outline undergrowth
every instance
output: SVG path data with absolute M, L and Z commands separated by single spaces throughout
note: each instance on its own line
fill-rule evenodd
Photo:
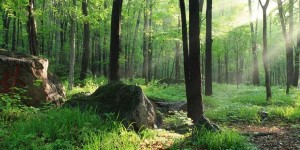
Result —
M 16 121 L 10 128 L 9 134 L 3 137 L 3 141 L 0 146 L 5 149 L 34 149 L 38 150 L 43 149 L 89 149 L 93 150 L 98 149 L 122 149 L 126 147 L 134 149 L 138 148 L 139 142 L 139 136 L 131 131 L 127 131 L 121 123 L 116 121 L 112 116 L 107 117 L 104 119 L 90 111 L 83 112 L 78 109 L 72 109 L 63 108 L 59 109 L 55 109 L 44 113 L 35 114 L 27 116 L 26 120 Z

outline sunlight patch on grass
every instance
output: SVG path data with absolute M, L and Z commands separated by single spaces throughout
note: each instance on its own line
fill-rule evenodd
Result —
M 250 149 L 255 149 L 255 147 L 254 146 L 249 144 L 246 138 L 242 136 L 236 131 L 225 129 L 223 131 L 219 132 L 213 132 L 203 129 L 199 129 L 201 130 L 195 131 L 194 136 L 193 145 L 197 145 L 197 146 L 202 148 L 214 150 L 229 149 L 245 149 L 243 150 Z

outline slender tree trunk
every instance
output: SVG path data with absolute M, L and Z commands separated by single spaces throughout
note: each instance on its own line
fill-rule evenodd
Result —
M 226 51 L 224 58 L 225 56 L 224 60 L 225 58 L 225 81 L 227 85 L 229 83 L 229 79 L 227 78 L 229 77 L 228 74 L 228 58 L 229 60 L 228 56 L 228 52 Z
M 133 41 L 131 53 L 130 66 L 130 76 L 133 77 L 135 73 L 134 65 L 135 63 L 135 55 L 136 43 L 138 34 L 139 24 L 140 26 L 141 10 L 143 9 L 139 9 L 138 14 L 138 15 L 135 28 L 134 32 Z
M 144 25 L 143 42 L 143 55 L 144 59 L 143 64 L 143 76 L 145 79 L 145 84 L 147 85 L 149 80 L 149 76 L 148 78 L 149 72 L 148 72 L 149 70 L 149 66 L 148 62 L 149 56 L 149 18 L 148 20 L 149 16 L 148 8 L 149 6 L 149 0 L 145 0 L 144 18 Z
M 254 28 L 253 18 L 252 5 L 251 1 L 253 0 L 248 0 L 248 5 L 250 16 L 250 23 L 251 35 L 251 39 L 252 55 L 252 81 L 253 85 L 254 85 L 258 86 L 260 81 L 259 80 L 258 62 L 257 57 L 257 33 Z
M 8 48 L 9 34 L 9 29 L 11 17 L 9 17 L 9 15 L 7 11 L 3 11 L 3 17 L 2 15 L 3 19 L 2 17 L 3 21 L 3 26 L 4 32 L 3 36 L 4 42 L 2 46 L 5 50 L 6 49 Z
M 121 18 L 122 4 L 123 0 L 114 0 L 113 3 L 112 13 L 111 24 L 111 34 L 110 51 L 110 55 L 109 74 L 109 82 L 121 80 L 120 79 L 119 74 L 118 75 L 119 67 L 119 56 L 121 51 L 120 42 L 120 38 L 121 22 Z
M 149 43 L 148 49 L 149 47 L 148 54 L 148 81 L 151 81 L 152 79 L 152 65 L 153 49 L 153 44 L 152 31 L 153 33 L 152 29 L 153 31 L 152 26 L 152 19 L 153 15 L 152 11 L 153 7 L 153 1 L 151 0 L 149 0 L 149 19 L 148 17 L 149 21 L 149 41 L 148 45 Z
M 13 26 L 12 41 L 12 51 L 16 51 L 16 44 L 17 46 L 16 40 L 17 36 L 16 32 L 17 24 L 17 19 L 15 18 L 14 17 Z M 16 15 L 15 11 L 14 14 L 15 15 Z
M 294 77 L 294 81 L 293 85 L 296 86 L 298 86 L 299 76 L 299 64 L 300 48 L 300 10 L 299 12 L 299 21 L 298 26 L 297 41 L 297 48 L 295 50 L 295 62 Z M 300 0 L 299 2 L 299 8 L 300 6 Z
M 36 22 L 34 16 L 34 0 L 29 0 L 28 9 L 28 18 L 27 27 L 29 43 L 29 50 L 31 55 L 38 55 L 38 48 L 37 31 Z
M 70 25 L 71 25 L 70 30 L 70 46 L 69 63 L 69 74 L 68 79 L 69 83 L 68 88 L 70 90 L 72 90 L 74 83 L 74 74 L 75 58 L 75 48 L 76 44 L 75 39 L 76 35 L 75 37 L 76 22 L 75 17 L 76 19 L 76 13 L 71 12 Z M 73 6 L 75 9 L 76 11 L 76 6 L 77 0 L 73 0 Z
M 283 9 L 282 2 L 281 0 L 277 0 L 279 15 L 281 25 L 283 34 L 285 40 L 286 52 L 286 71 L 287 69 L 286 74 L 286 91 L 287 95 L 289 93 L 290 85 L 292 84 L 293 78 L 294 69 L 293 60 L 293 46 L 291 42 L 287 33 L 286 24 L 285 20 L 284 19 L 284 13 Z
M 176 41 L 175 45 L 176 43 L 175 51 L 176 49 L 175 56 L 175 79 L 178 80 L 180 79 L 180 41 Z M 181 26 L 180 22 L 180 20 L 181 22 L 180 17 L 178 17 L 178 29 L 180 33 L 180 28 Z
M 80 80 L 84 80 L 86 77 L 88 71 L 88 67 L 90 55 L 90 44 L 89 46 L 90 38 L 90 31 L 89 22 L 86 20 L 84 23 L 84 30 L 83 37 L 84 35 L 83 44 L 83 49 L 82 62 L 81 67 Z M 88 15 L 88 0 L 83 0 L 82 3 L 82 11 L 84 16 L 87 17 Z
M 205 94 L 206 96 L 210 96 L 213 94 L 212 87 L 212 0 L 207 0 L 206 18 L 206 47 L 205 55 L 206 53 L 205 70 Z
M 270 74 L 268 60 L 268 55 L 267 38 L 267 9 L 269 4 L 269 0 L 266 0 L 266 3 L 263 5 L 261 1 L 262 0 L 259 0 L 261 6 L 263 10 L 263 61 L 265 73 L 265 78 L 266 94 L 266 98 L 268 102 L 270 100 L 272 96 L 271 94 L 270 79 Z
M 221 62 L 221 58 L 219 55 L 218 60 L 218 73 L 217 82 L 220 84 L 222 82 L 221 79 L 221 66 L 222 66 Z

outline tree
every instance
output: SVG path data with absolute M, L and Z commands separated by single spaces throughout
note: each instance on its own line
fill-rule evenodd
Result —
M 288 95 L 290 86 L 292 84 L 293 78 L 294 69 L 293 60 L 293 46 L 290 37 L 287 32 L 286 25 L 286 20 L 284 18 L 284 13 L 283 9 L 282 2 L 281 0 L 277 0 L 279 15 L 282 31 L 285 42 L 286 50 L 286 70 L 287 68 L 286 75 L 286 92 Z
M 148 9 L 149 5 L 149 0 L 145 0 L 144 17 L 144 25 L 143 42 L 143 55 L 144 59 L 143 64 L 143 76 L 145 79 L 145 84 L 148 84 L 149 80 L 149 13 Z
M 266 94 L 266 98 L 268 102 L 270 100 L 272 96 L 271 94 L 270 79 L 270 70 L 268 62 L 268 55 L 267 38 L 267 9 L 269 4 L 269 0 L 266 0 L 265 4 L 263 5 L 261 1 L 262 0 L 259 0 L 259 2 L 262 8 L 263 12 L 263 61 L 265 73 L 265 78 Z
M 76 24 L 75 20 L 76 16 L 75 12 L 71 12 L 70 17 L 70 23 L 71 27 L 70 32 L 70 46 L 69 63 L 69 74 L 68 79 L 69 83 L 68 88 L 70 90 L 72 90 L 74 81 L 74 74 L 75 58 L 75 44 L 76 46 L 75 37 L 75 32 Z M 75 9 L 76 12 L 76 6 L 77 0 L 73 0 L 73 6 Z
M 199 13 L 199 1 L 189 0 L 189 19 L 190 17 L 189 26 L 189 43 L 188 43 L 186 15 L 185 12 L 185 7 L 184 0 L 180 0 L 179 2 L 181 14 L 182 28 L 183 51 L 184 57 L 184 71 L 186 88 L 187 104 L 188 117 L 192 119 L 194 123 L 202 125 L 206 125 L 209 129 L 211 127 L 208 120 L 204 116 L 203 104 L 201 90 L 200 66 L 200 41 L 199 37 L 200 31 L 199 24 L 200 20 Z
M 299 61 L 300 57 L 299 59 L 300 53 L 300 29 L 299 31 L 300 27 L 300 10 L 299 13 L 299 19 L 298 19 L 299 21 L 298 26 L 297 41 L 297 48 L 295 50 L 295 63 L 294 76 L 294 80 L 293 84 L 294 86 L 298 86 L 299 74 Z M 299 8 L 300 6 L 300 0 L 299 2 Z
M 205 68 L 205 94 L 206 96 L 210 96 L 213 94 L 212 87 L 212 41 L 213 43 L 212 36 L 212 0 L 207 0 L 206 18 L 206 47 L 205 55 L 206 53 Z
M 114 0 L 113 3 L 112 13 L 111 22 L 111 33 L 110 52 L 109 73 L 109 82 L 121 80 L 120 79 L 119 74 L 118 75 L 119 67 L 119 56 L 121 51 L 120 42 L 120 36 L 121 22 L 121 18 L 122 4 L 123 0 Z
M 252 5 L 251 1 L 253 0 L 248 0 L 248 5 L 250 17 L 250 21 L 251 37 L 252 59 L 252 81 L 253 85 L 259 85 L 259 73 L 258 66 L 257 53 L 256 55 L 257 49 L 257 28 L 255 28 L 254 27 L 253 18 Z M 257 23 L 256 22 L 256 27 L 257 27 Z
M 34 16 L 34 0 L 29 0 L 28 9 L 28 17 L 27 26 L 29 46 L 29 50 L 31 55 L 37 55 L 38 53 L 38 48 L 37 31 L 36 22 Z
M 84 22 L 84 30 L 83 35 L 84 33 L 83 46 L 82 64 L 81 67 L 80 80 L 84 80 L 85 79 L 87 74 L 89 61 L 90 55 L 90 49 L 89 45 L 90 39 L 90 30 L 89 21 L 86 19 Z M 83 0 L 82 3 L 82 11 L 84 16 L 87 17 L 88 15 L 88 0 Z

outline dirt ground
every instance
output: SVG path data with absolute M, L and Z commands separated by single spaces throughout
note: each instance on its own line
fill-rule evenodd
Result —
M 300 123 L 296 124 L 286 124 L 280 125 L 280 123 L 269 123 L 271 124 L 259 125 L 241 125 L 235 126 L 241 133 L 245 135 L 250 137 L 250 142 L 254 144 L 259 148 L 257 149 L 266 150 L 300 150 Z

